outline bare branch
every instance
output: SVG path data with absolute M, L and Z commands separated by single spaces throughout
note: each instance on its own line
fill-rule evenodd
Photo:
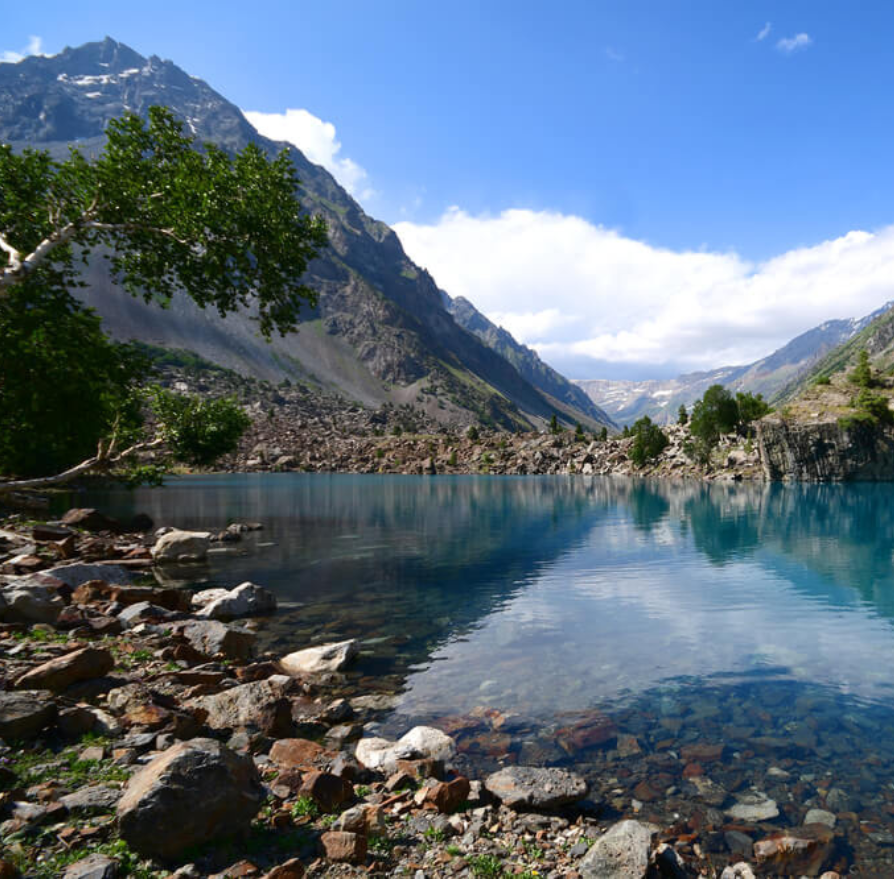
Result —
M 0 495 L 11 492 L 36 488 L 41 489 L 65 484 L 85 474 L 95 470 L 105 469 L 137 454 L 163 445 L 165 441 L 161 436 L 149 441 L 136 443 L 116 455 L 110 456 L 108 448 L 104 448 L 104 444 L 101 440 L 96 455 L 83 461 L 63 472 L 52 476 L 40 477 L 29 479 L 0 482 Z
M 0 249 L 8 254 L 8 267 L 3 271 L 17 271 L 21 266 L 21 255 L 19 251 L 7 242 L 4 237 L 0 234 Z

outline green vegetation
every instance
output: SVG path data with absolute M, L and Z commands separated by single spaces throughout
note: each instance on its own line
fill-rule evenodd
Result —
M 648 416 L 644 416 L 634 423 L 632 431 L 634 441 L 629 454 L 631 459 L 637 467 L 642 467 L 648 462 L 655 459 L 669 443 L 667 436 Z
M 820 375 L 814 380 L 813 384 L 819 386 L 826 386 L 831 385 L 831 380 L 830 376 L 826 375 Z
M 559 434 L 562 430 L 558 422 L 557 416 L 554 412 L 551 416 L 549 424 L 549 433 L 554 435 Z
M 424 832 L 423 835 L 426 840 L 433 843 L 440 843 L 445 841 L 446 835 L 444 830 L 433 826 L 428 826 Z
M 689 420 L 689 415 L 686 408 L 685 404 L 681 404 L 678 411 L 678 425 L 686 425 Z
M 580 422 L 576 423 L 574 438 L 575 442 L 584 443 L 586 439 L 583 428 Z
M 599 441 L 606 442 L 608 438 L 608 431 L 607 427 L 603 426 L 599 433 Z
M 868 389 L 874 386 L 875 382 L 872 368 L 870 363 L 868 351 L 864 348 L 859 351 L 857 364 L 852 372 L 848 374 L 848 380 L 854 384 L 864 389 Z
M 708 388 L 702 398 L 694 404 L 689 420 L 690 431 L 692 439 L 684 445 L 684 450 L 689 457 L 703 464 L 709 463 L 711 450 L 717 445 L 721 435 L 736 431 L 744 435 L 750 435 L 752 423 L 772 411 L 760 393 L 738 392 L 734 398 L 732 393 L 721 385 L 715 384 Z
M 316 802 L 312 797 L 306 795 L 298 796 L 293 804 L 291 810 L 293 817 L 308 817 L 312 819 L 318 818 L 321 813 L 320 808 Z
M 880 425 L 891 425 L 894 421 L 894 413 L 891 409 L 887 397 L 871 390 L 864 386 L 851 402 L 855 412 L 839 419 L 839 423 L 845 430 L 859 424 L 864 424 L 873 426 Z
M 495 855 L 483 855 L 468 856 L 467 863 L 473 876 L 478 877 L 499 877 L 503 875 L 502 863 Z
M 466 432 L 466 435 L 469 440 L 476 443 L 479 439 L 479 431 L 475 425 L 470 425 Z
M 98 317 L 75 300 L 70 291 L 81 284 L 81 264 L 94 257 L 96 247 L 105 247 L 113 276 L 130 294 L 165 304 L 177 290 L 222 314 L 250 306 L 265 337 L 295 329 L 301 304 L 315 301 L 315 292 L 299 283 L 309 261 L 328 243 L 324 221 L 304 214 L 294 194 L 298 181 L 287 151 L 270 160 L 254 143 L 232 156 L 210 143 L 198 150 L 169 110 L 153 106 L 146 121 L 131 113 L 109 123 L 104 151 L 90 160 L 75 149 L 60 163 L 45 152 L 0 145 L 0 308 L 0 473 L 36 478 L 78 464 L 75 473 L 59 474 L 43 484 L 57 484 L 92 469 L 110 469 L 146 447 L 140 430 L 148 411 L 137 389 L 149 371 L 148 357 L 135 347 L 113 343 L 103 334 Z M 166 402 L 163 439 L 193 450 L 183 460 L 206 463 L 212 450 L 227 447 L 237 426 L 246 423 L 228 401 L 219 406 Z
M 770 413 L 772 409 L 760 393 L 755 395 L 749 392 L 737 392 L 736 397 L 736 403 L 738 411 L 738 422 L 737 427 L 740 433 L 750 433 L 752 423 Z

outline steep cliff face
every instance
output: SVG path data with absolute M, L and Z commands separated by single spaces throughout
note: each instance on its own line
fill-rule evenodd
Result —
M 785 420 L 771 417 L 757 423 L 757 437 L 761 463 L 765 478 L 772 481 L 801 481 L 820 482 L 843 481 L 891 481 L 894 477 L 894 432 L 876 425 L 858 423 L 845 427 L 835 421 L 810 422 Z

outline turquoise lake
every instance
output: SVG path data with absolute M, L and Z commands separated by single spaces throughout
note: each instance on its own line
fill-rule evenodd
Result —
M 780 826 L 799 824 L 808 808 L 825 808 L 838 815 L 838 831 L 849 848 L 841 858 L 888 870 L 894 803 L 894 487 L 885 485 L 780 486 L 657 482 L 585 477 L 414 477 L 280 474 L 194 477 L 171 480 L 165 488 L 90 494 L 89 502 L 116 516 L 147 511 L 158 524 L 218 531 L 231 521 L 260 521 L 264 529 L 188 575 L 194 580 L 229 586 L 249 579 L 276 591 L 281 611 L 262 628 L 265 648 L 285 653 L 309 644 L 352 637 L 362 640 L 361 659 L 348 676 L 349 687 L 395 693 L 396 705 L 380 719 L 382 733 L 398 735 L 418 722 L 438 724 L 458 737 L 462 758 L 475 772 L 506 762 L 569 766 L 587 774 L 604 809 L 622 814 L 633 809 L 669 821 L 706 815 L 712 825 L 743 791 L 759 792 L 778 803 Z M 728 796 L 704 793 L 707 776 Z

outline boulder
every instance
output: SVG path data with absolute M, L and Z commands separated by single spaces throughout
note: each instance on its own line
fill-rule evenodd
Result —
M 8 742 L 31 739 L 37 735 L 54 720 L 56 713 L 56 706 L 52 699 L 52 693 L 45 691 L 20 691 L 16 692 L 0 691 L 0 739 Z
M 4 586 L 0 586 L 0 622 L 13 623 L 34 623 L 55 624 L 65 604 L 61 596 L 54 590 L 48 587 L 37 579 L 24 577 L 16 579 Z
M 249 582 L 245 582 L 231 590 L 206 590 L 215 594 L 207 601 L 201 600 L 206 592 L 199 592 L 193 598 L 193 604 L 201 607 L 196 616 L 201 618 L 226 621 L 238 618 L 271 614 L 276 611 L 277 603 L 274 594 L 265 588 Z
M 110 583 L 122 585 L 133 583 L 133 575 L 126 569 L 118 565 L 90 564 L 77 562 L 46 569 L 41 572 L 41 576 L 49 576 L 61 581 L 72 589 L 92 580 L 100 580 Z
M 307 873 L 301 861 L 297 858 L 293 858 L 273 868 L 268 872 L 264 874 L 263 879 L 303 879 Z
M 206 558 L 212 535 L 208 532 L 173 530 L 161 536 L 156 542 L 152 550 L 153 559 L 158 563 L 173 563 L 189 561 L 200 561 Z
M 330 860 L 335 862 L 364 863 L 367 852 L 367 840 L 365 836 L 347 831 L 328 831 L 322 835 L 321 840 L 326 856 Z
M 247 660 L 254 654 L 256 637 L 254 633 L 241 629 L 228 626 L 221 622 L 213 620 L 204 620 L 187 623 L 173 629 L 194 649 L 204 656 L 211 658 L 219 656 L 232 660 Z
M 468 798 L 470 790 L 469 780 L 462 775 L 449 782 L 437 782 L 425 790 L 425 802 L 431 803 L 442 813 L 452 813 Z
M 308 648 L 286 655 L 280 662 L 283 669 L 288 674 L 297 676 L 303 674 L 319 674 L 339 671 L 347 665 L 358 652 L 358 642 L 353 639 Z
M 117 619 L 126 628 L 132 628 L 141 623 L 159 624 L 172 619 L 172 612 L 148 601 L 140 601 L 125 607 L 118 615 Z
M 291 704 L 285 695 L 292 681 L 284 676 L 273 676 L 265 680 L 241 684 L 220 693 L 198 697 L 187 704 L 189 708 L 198 709 L 206 715 L 205 723 L 212 729 L 227 730 L 245 726 L 253 726 L 276 738 L 288 737 L 293 731 Z
M 575 802 L 585 797 L 588 791 L 588 783 L 577 774 L 554 768 L 518 767 L 507 767 L 487 777 L 484 782 L 486 789 L 510 808 L 552 809 Z
M 173 746 L 132 776 L 118 805 L 117 812 L 121 837 L 136 851 L 150 857 L 173 859 L 185 849 L 216 839 L 245 835 L 266 796 L 252 757 L 239 755 L 212 739 L 198 738 Z
M 455 755 L 456 749 L 454 740 L 443 732 L 432 727 L 418 726 L 413 728 L 398 740 L 400 744 L 410 746 L 420 757 L 442 761 L 447 761 Z
M 98 812 L 112 812 L 123 795 L 119 789 L 98 785 L 94 785 L 79 789 L 62 797 L 59 801 L 72 815 L 87 815 Z
M 313 768 L 318 760 L 324 757 L 327 753 L 331 756 L 331 752 L 327 752 L 321 745 L 306 739 L 290 738 L 276 740 L 271 748 L 269 754 L 270 759 L 279 766 L 286 768 L 309 769 Z
M 78 528 L 93 532 L 98 531 L 109 531 L 118 532 L 122 530 L 119 522 L 92 508 L 73 508 L 66 512 L 61 521 L 63 526 Z
M 419 756 L 415 750 L 409 745 L 399 743 L 379 737 L 368 737 L 358 741 L 355 748 L 355 755 L 360 764 L 368 769 L 390 775 L 396 771 L 398 760 L 413 759 Z
M 652 832 L 650 827 L 633 820 L 625 820 L 614 825 L 601 837 L 596 840 L 578 865 L 578 872 L 585 879 L 644 879 L 648 865 Z
M 310 796 L 324 812 L 333 812 L 353 797 L 353 787 L 350 782 L 334 774 L 314 770 L 307 773 L 298 792 L 299 795 Z
M 86 647 L 55 658 L 30 670 L 17 679 L 15 683 L 16 689 L 25 690 L 45 689 L 60 693 L 74 683 L 104 676 L 114 667 L 114 658 L 109 650 L 91 647 Z
M 115 879 L 119 874 L 117 861 L 105 855 L 99 854 L 92 854 L 68 866 L 61 879 Z

